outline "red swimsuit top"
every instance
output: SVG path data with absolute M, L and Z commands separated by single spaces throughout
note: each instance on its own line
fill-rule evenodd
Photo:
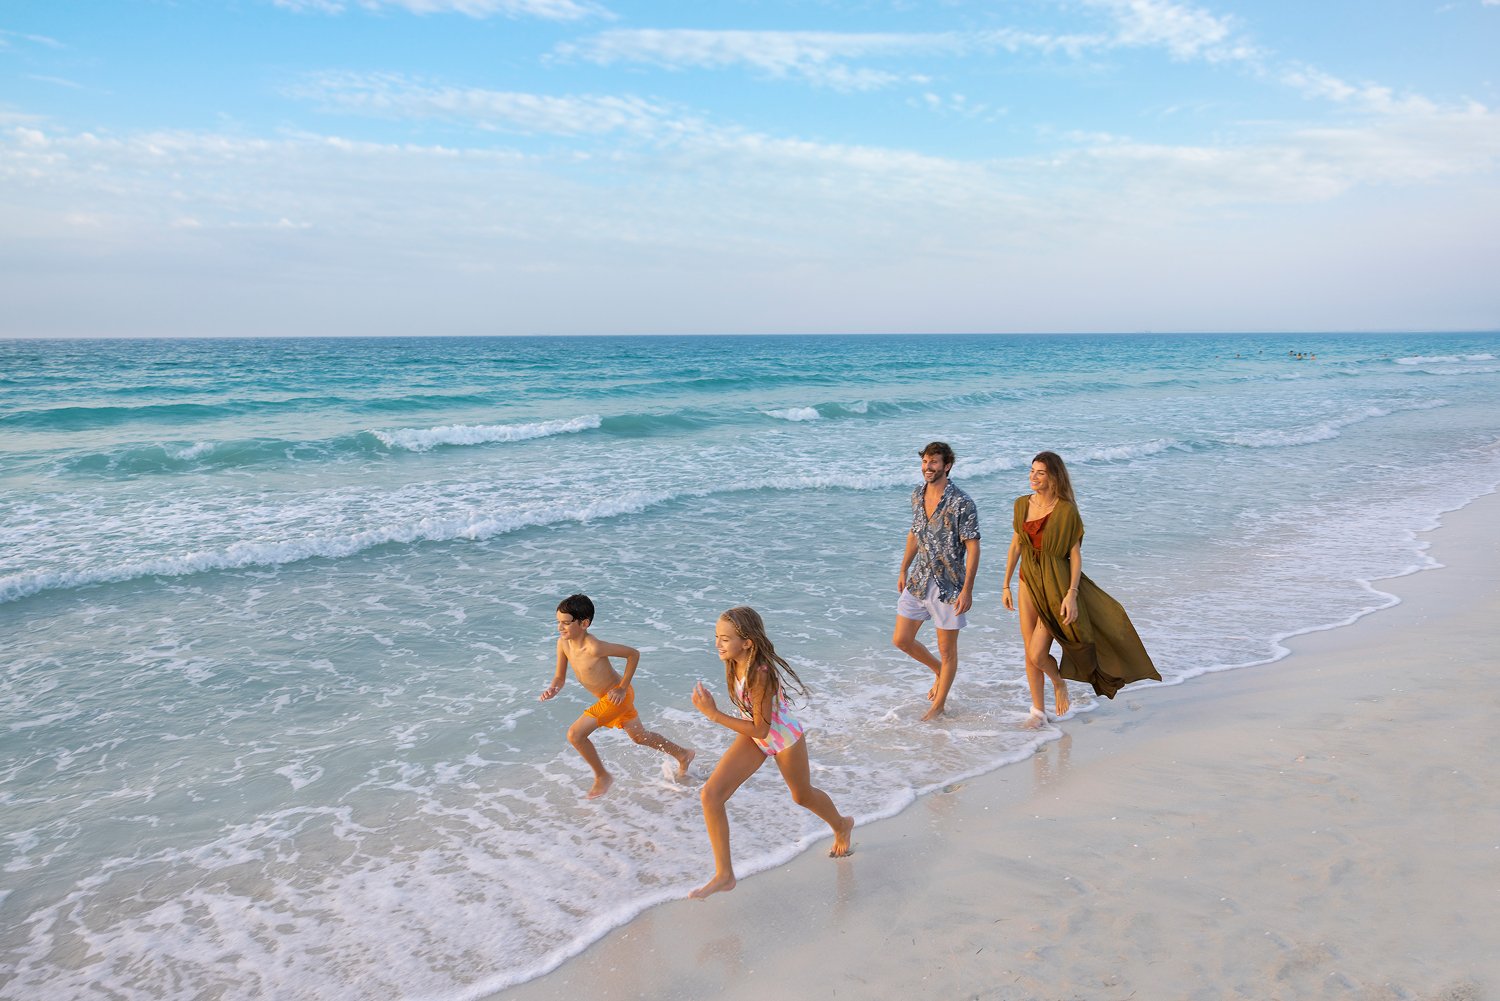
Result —
M 1023 529 L 1030 540 L 1034 549 L 1037 553 L 1042 551 L 1042 540 L 1046 523 L 1052 512 L 1032 521 L 1023 521 Z

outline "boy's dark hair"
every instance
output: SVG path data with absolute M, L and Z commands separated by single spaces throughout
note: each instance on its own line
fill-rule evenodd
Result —
M 955 462 L 954 452 L 946 442 L 934 441 L 927 445 L 918 455 L 922 457 L 933 455 L 939 456 L 947 467 L 952 467 Z
M 557 607 L 557 611 L 565 613 L 575 620 L 580 621 L 592 621 L 595 611 L 593 603 L 586 595 L 579 593 L 569 596 L 561 601 Z

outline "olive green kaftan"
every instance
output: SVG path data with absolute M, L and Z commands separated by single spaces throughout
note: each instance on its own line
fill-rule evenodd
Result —
M 1017 498 L 1014 508 L 1014 529 L 1021 537 L 1020 578 L 1027 588 L 1039 617 L 1064 650 L 1058 670 L 1064 679 L 1090 683 L 1096 693 L 1111 699 L 1120 688 L 1137 680 L 1162 680 L 1122 606 L 1085 575 L 1080 575 L 1076 620 L 1068 626 L 1060 621 L 1060 605 L 1070 585 L 1070 551 L 1084 537 L 1083 523 L 1074 504 L 1060 499 L 1044 525 L 1041 554 L 1035 551 L 1023 528 L 1029 497 Z

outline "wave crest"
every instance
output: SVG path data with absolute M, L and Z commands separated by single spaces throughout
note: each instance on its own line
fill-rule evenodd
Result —
M 586 415 L 577 418 L 512 425 L 451 425 L 426 429 L 409 428 L 391 431 L 375 431 L 369 432 L 389 448 L 415 452 L 424 452 L 441 446 L 465 446 L 526 440 L 601 428 L 602 418 L 597 415 Z

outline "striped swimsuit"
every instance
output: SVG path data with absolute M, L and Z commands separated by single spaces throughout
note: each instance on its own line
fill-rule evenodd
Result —
M 794 714 L 790 704 L 783 694 L 778 694 L 770 719 L 770 727 L 764 739 L 753 738 L 757 746 L 768 756 L 772 756 L 793 745 L 803 736 L 804 729 Z M 735 699 L 737 703 L 745 700 L 745 681 L 742 677 L 735 682 Z M 744 718 L 753 720 L 753 715 L 743 710 L 739 710 Z

